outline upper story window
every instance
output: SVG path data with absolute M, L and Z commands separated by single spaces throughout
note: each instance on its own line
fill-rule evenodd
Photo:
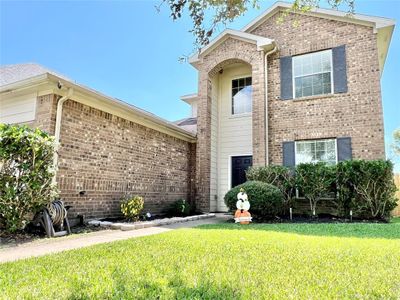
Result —
M 252 77 L 245 77 L 247 78 L 232 79 L 232 115 L 243 114 L 252 112 Z
M 293 85 L 295 98 L 325 94 L 329 94 L 333 92 L 332 60 L 332 50 L 326 50 L 308 54 L 295 56 L 293 58 Z
M 328 164 L 336 164 L 337 160 L 337 154 L 336 139 L 326 139 L 324 140 L 318 140 L 296 141 L 295 144 L 295 161 L 296 165 L 302 163 L 309 163 L 324 162 Z

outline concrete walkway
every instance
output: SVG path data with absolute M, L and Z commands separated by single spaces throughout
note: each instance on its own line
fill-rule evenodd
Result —
M 55 253 L 67 250 L 76 249 L 93 245 L 121 240 L 157 234 L 181 228 L 189 228 L 201 225 L 218 223 L 227 219 L 227 216 L 223 214 L 217 214 L 216 217 L 212 218 L 182 223 L 178 223 L 165 226 L 139 229 L 130 231 L 112 230 L 105 230 L 82 234 L 73 235 L 50 239 L 41 239 L 10 247 L 4 249 L 0 249 L 0 263 L 8 262 L 31 257 L 36 257 L 48 254 Z

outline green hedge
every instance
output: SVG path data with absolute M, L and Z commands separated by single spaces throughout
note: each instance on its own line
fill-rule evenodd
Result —
M 54 139 L 46 133 L 38 129 L 33 130 L 25 126 L 17 126 L 0 124 L 0 221 L 7 231 L 14 232 L 20 229 L 23 229 L 37 211 L 50 202 L 57 196 L 57 189 L 52 183 L 53 174 Z
M 340 162 L 334 166 L 330 166 L 323 163 L 313 163 L 301 164 L 293 168 L 281 166 L 254 167 L 249 169 L 246 176 L 250 180 L 256 180 L 275 185 L 279 188 L 284 196 L 284 206 L 290 205 L 292 208 L 299 200 L 294 197 L 296 188 L 300 195 L 305 197 L 310 204 L 310 212 L 318 214 L 319 203 L 322 198 L 329 198 L 333 206 L 337 208 L 336 216 L 343 217 L 348 217 L 351 210 L 355 218 L 368 219 L 386 219 L 390 216 L 390 212 L 396 207 L 395 193 L 396 189 L 393 179 L 393 165 L 390 161 L 382 160 L 351 160 Z
M 367 160 L 354 160 L 341 162 L 336 167 L 337 173 L 336 180 L 337 178 L 338 201 L 340 205 L 345 210 L 352 210 L 356 217 L 368 219 L 386 219 L 390 216 L 390 212 L 397 206 L 397 199 L 395 198 L 396 188 L 393 175 L 393 165 L 391 161 L 379 160 L 365 161 Z
M 288 215 L 289 209 L 293 203 L 295 197 L 296 185 L 295 179 L 294 172 L 293 168 L 272 165 L 267 167 L 253 167 L 249 168 L 246 172 L 246 176 L 249 181 L 259 181 L 274 185 L 279 188 L 284 198 L 284 213 Z
M 236 210 L 237 195 L 242 187 L 247 194 L 251 206 L 250 209 L 251 214 L 258 218 L 263 219 L 269 219 L 274 218 L 283 214 L 284 208 L 284 201 L 283 196 L 279 189 L 273 185 L 258 181 L 248 181 L 231 189 L 224 197 L 225 203 L 232 212 Z

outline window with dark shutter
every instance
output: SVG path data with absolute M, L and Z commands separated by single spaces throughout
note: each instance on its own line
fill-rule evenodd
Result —
M 337 138 L 337 145 L 338 161 L 351 160 L 352 158 L 352 153 L 351 138 L 349 137 L 340 137 L 342 138 Z
M 332 48 L 333 73 L 334 83 L 334 93 L 346 93 L 348 89 L 347 86 L 347 79 L 346 56 L 346 50 L 345 45 L 343 45 L 338 47 Z
M 283 165 L 286 166 L 290 167 L 295 166 L 295 143 L 292 141 L 288 142 L 283 142 L 282 146 L 283 150 Z
M 280 60 L 280 68 L 281 90 L 281 98 L 282 100 L 286 100 L 293 99 L 293 88 L 292 67 L 292 58 L 291 56 L 287 56 L 285 57 L 281 57 Z

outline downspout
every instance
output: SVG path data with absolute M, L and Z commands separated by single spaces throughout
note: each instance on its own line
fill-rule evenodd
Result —
M 268 115 L 268 56 L 271 54 L 275 53 L 278 49 L 278 48 L 275 42 L 273 42 L 274 46 L 274 48 L 270 51 L 265 53 L 264 58 L 264 72 L 265 92 L 265 143 L 265 166 L 269 166 L 269 156 L 268 137 L 269 136 L 268 127 L 269 122 Z
M 56 177 L 58 169 L 58 154 L 60 137 L 61 127 L 62 114 L 63 106 L 64 102 L 69 99 L 72 95 L 73 93 L 73 89 L 69 88 L 66 95 L 61 97 L 58 101 L 57 106 L 56 118 L 55 131 L 55 153 L 53 159 L 53 166 L 55 171 L 52 179 L 52 183 L 56 185 Z

